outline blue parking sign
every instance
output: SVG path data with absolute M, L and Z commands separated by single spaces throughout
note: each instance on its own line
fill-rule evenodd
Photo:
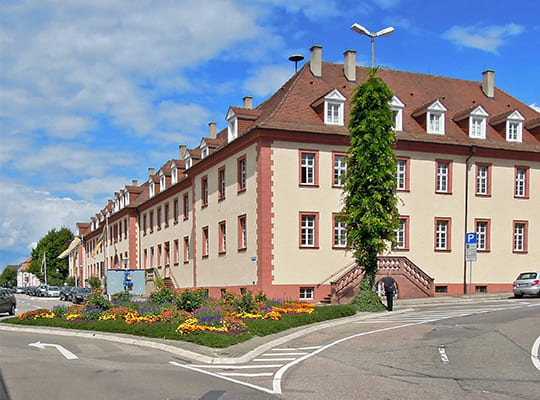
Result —
M 466 233 L 466 244 L 472 244 L 472 243 L 476 244 L 477 242 L 477 233 L 475 232 L 471 232 L 473 233 Z

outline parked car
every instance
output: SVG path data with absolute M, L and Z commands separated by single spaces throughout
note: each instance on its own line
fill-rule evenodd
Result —
M 13 288 L 13 293 L 19 294 L 23 294 L 24 292 L 24 287 L 18 286 Z
M 516 298 L 520 298 L 524 295 L 533 295 L 540 296 L 540 272 L 524 272 L 519 274 L 519 275 L 513 283 L 513 293 Z
M 91 288 L 85 287 L 83 288 L 75 288 L 75 289 L 71 294 L 71 301 L 76 304 L 80 304 L 84 303 L 87 297 L 91 294 L 92 290 Z
M 59 297 L 60 293 L 60 290 L 58 286 L 48 286 L 46 292 L 46 296 L 49 297 Z
M 10 289 L 0 288 L 0 313 L 9 313 L 10 315 L 14 315 L 16 310 L 16 300 L 15 296 Z
M 47 291 L 48 285 L 42 284 L 36 290 L 36 295 L 39 297 L 46 297 L 47 295 Z
M 62 286 L 60 289 L 59 299 L 63 301 L 67 301 L 70 300 L 70 294 L 75 288 L 72 286 Z
M 37 296 L 37 293 L 38 287 L 34 286 L 30 286 L 26 288 L 25 293 L 30 296 Z

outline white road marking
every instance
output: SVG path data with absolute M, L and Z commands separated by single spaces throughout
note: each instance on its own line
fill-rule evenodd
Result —
M 233 376 L 252 377 L 271 376 L 273 375 L 273 372 L 263 373 L 251 373 L 253 374 L 247 373 L 224 373 L 226 372 L 218 374 L 221 376 Z
M 251 360 L 253 361 L 258 362 L 262 362 L 279 361 L 291 361 L 296 359 L 294 358 L 287 357 L 283 358 L 259 358 Z
M 539 370 L 540 370 L 539 350 L 540 348 L 540 336 L 539 336 L 534 343 L 531 350 L 531 359 L 534 366 Z
M 242 385 L 271 394 L 275 394 L 272 390 L 256 385 L 241 381 L 230 377 L 217 374 L 201 369 L 195 368 L 188 365 L 184 365 L 173 361 L 168 363 L 172 365 L 199 372 L 215 377 L 219 378 L 235 383 Z
M 286 352 L 288 353 L 282 352 L 279 352 L 275 353 L 266 353 L 262 354 L 263 357 L 267 357 L 284 356 L 299 356 L 307 354 L 306 352 Z
M 54 347 L 67 359 L 78 359 L 78 356 L 77 356 L 60 345 L 56 344 L 52 344 L 42 343 L 38 341 L 39 342 L 29 344 L 29 346 L 36 347 L 41 349 L 45 349 L 45 347 Z
M 278 368 L 283 366 L 283 364 L 279 364 L 259 365 L 249 365 L 245 366 L 227 365 L 221 365 L 214 364 L 210 365 L 192 365 L 192 367 L 197 368 L 219 369 L 251 369 L 272 368 Z
M 441 359 L 443 363 L 444 364 L 448 364 L 450 361 L 446 353 L 446 350 L 444 346 L 440 346 L 438 349 L 440 354 Z

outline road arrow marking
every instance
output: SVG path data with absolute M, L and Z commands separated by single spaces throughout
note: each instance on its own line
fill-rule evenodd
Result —
M 36 347 L 40 349 L 44 349 L 47 347 L 54 347 L 67 359 L 78 359 L 78 356 L 77 356 L 60 345 L 56 344 L 52 344 L 42 343 L 38 341 L 39 342 L 29 344 L 29 346 Z

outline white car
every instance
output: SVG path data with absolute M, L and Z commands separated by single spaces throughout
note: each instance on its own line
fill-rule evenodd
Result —
M 58 286 L 48 286 L 47 290 L 46 291 L 46 296 L 49 297 L 59 297 L 60 295 L 60 291 Z
M 522 295 L 533 295 L 540 296 L 540 272 L 526 272 L 520 273 L 516 280 L 513 283 L 513 293 L 516 298 L 524 297 Z

